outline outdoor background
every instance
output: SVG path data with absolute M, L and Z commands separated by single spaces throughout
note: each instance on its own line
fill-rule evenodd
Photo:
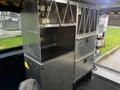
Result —
M 17 47 L 22 45 L 21 27 L 21 19 L 20 14 L 8 12 L 0 12 L 0 50 L 2 50 L 10 48 Z M 120 15 L 110 15 L 108 28 L 107 29 L 105 39 L 105 46 L 101 49 L 101 53 L 104 54 L 112 49 L 117 46 L 120 45 Z
M 104 54 L 109 51 L 111 50 L 119 45 L 120 45 L 120 14 L 116 14 L 112 15 L 109 15 L 109 19 L 108 26 L 105 37 L 105 45 L 101 50 L 102 54 Z
M 21 30 L 21 19 L 20 14 L 16 13 L 8 12 L 0 12 L 0 50 L 2 50 L 10 48 L 17 47 L 22 45 L 22 41 Z

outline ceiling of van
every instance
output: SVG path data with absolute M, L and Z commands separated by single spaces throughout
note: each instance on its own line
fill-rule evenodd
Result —
M 74 1 L 85 2 L 95 4 L 99 4 L 97 5 L 104 4 L 118 4 L 119 3 L 120 5 L 120 0 L 72 0 Z
M 0 11 L 8 11 L 19 12 L 22 8 L 21 7 L 23 6 L 21 6 L 24 0 L 0 0 Z
M 22 3 L 26 0 L 0 0 L 0 11 L 12 11 L 19 12 L 22 8 Z M 108 6 L 112 7 L 110 6 L 116 7 L 120 7 L 120 0 L 71 0 L 74 1 L 86 3 L 94 4 L 102 6 L 103 7 Z

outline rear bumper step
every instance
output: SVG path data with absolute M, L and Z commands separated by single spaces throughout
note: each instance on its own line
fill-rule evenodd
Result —
M 111 83 L 111 84 L 116 86 L 120 88 L 120 72 L 116 71 L 111 69 L 97 64 L 96 67 L 98 69 L 94 70 L 93 71 L 94 75 L 103 79 L 106 81 Z

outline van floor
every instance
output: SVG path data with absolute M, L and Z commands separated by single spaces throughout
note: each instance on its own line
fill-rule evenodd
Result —
M 102 80 L 98 78 L 94 77 L 92 80 L 85 82 L 79 86 L 76 90 L 120 90 L 120 88 L 116 87 L 109 83 L 104 81 L 105 80 Z

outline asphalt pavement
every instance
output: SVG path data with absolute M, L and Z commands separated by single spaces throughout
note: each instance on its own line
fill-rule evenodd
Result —
M 101 65 L 112 69 L 120 72 L 120 50 L 119 48 L 116 52 L 106 58 L 100 62 L 98 63 Z
M 0 38 L 4 38 L 13 37 L 21 35 L 21 31 L 20 30 L 12 31 L 8 31 L 1 29 L 0 30 Z

